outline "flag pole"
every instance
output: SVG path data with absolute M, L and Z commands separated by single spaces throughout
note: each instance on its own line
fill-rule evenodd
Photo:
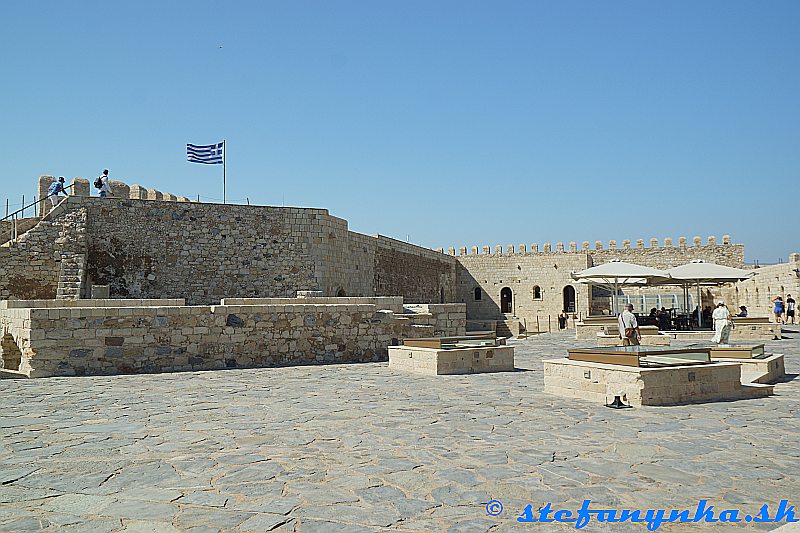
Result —
M 226 157 L 227 147 L 225 139 L 223 139 L 223 203 L 226 204 Z

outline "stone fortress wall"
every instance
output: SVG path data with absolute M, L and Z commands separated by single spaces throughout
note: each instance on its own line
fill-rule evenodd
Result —
M 762 266 L 754 269 L 755 274 L 752 278 L 726 286 L 718 295 L 725 301 L 734 303 L 727 306 L 733 312 L 741 305 L 747 306 L 750 316 L 773 316 L 773 305 L 770 301 L 779 294 L 785 300 L 789 294 L 797 301 L 800 296 L 800 252 L 795 252 L 788 255 L 788 262 Z M 794 323 L 798 323 L 797 311 Z
M 0 349 L 0 367 L 32 377 L 161 372 L 375 361 L 386 360 L 388 346 L 398 344 L 401 338 L 464 334 L 465 312 L 463 304 L 437 304 L 429 306 L 426 313 L 397 313 L 382 308 L 380 299 L 369 303 L 351 303 L 345 298 L 342 303 L 328 304 L 292 299 L 266 304 L 245 300 L 243 305 L 185 306 L 178 300 L 126 300 L 109 307 L 104 300 L 0 302 L 0 331 L 2 338 Z
M 731 237 L 678 239 L 623 241 L 567 243 L 475 247 L 434 251 L 378 235 L 369 236 L 349 231 L 347 222 L 322 209 L 203 204 L 133 185 L 114 183 L 115 199 L 89 199 L 90 181 L 76 178 L 72 197 L 13 242 L 0 245 L 0 298 L 87 297 L 91 284 L 110 284 L 112 298 L 185 298 L 189 304 L 213 304 L 223 298 L 286 298 L 307 290 L 322 291 L 325 296 L 399 296 L 422 303 L 464 302 L 472 320 L 500 320 L 515 316 L 526 322 L 529 331 L 549 320 L 554 325 L 557 314 L 571 304 L 576 318 L 610 310 L 609 295 L 573 281 L 570 273 L 615 259 L 666 269 L 696 259 L 744 268 L 744 245 L 731 243 Z M 790 293 L 798 277 L 788 265 L 760 268 L 760 275 L 741 285 L 703 289 L 703 306 L 724 297 L 732 308 L 742 304 L 763 315 L 771 308 L 766 293 Z M 623 293 L 680 293 L 680 286 L 637 289 L 625 288 Z M 504 310 L 500 292 L 505 289 L 512 295 Z M 49 185 L 51 177 L 39 178 L 39 191 Z
M 647 248 L 643 239 L 637 240 L 634 248 L 626 239 L 618 249 L 617 241 L 611 240 L 607 248 L 598 240 L 592 248 L 587 240 L 579 246 L 573 241 L 566 248 L 563 243 L 545 243 L 540 251 L 539 244 L 532 244 L 529 249 L 525 244 L 494 247 L 494 254 L 489 246 L 471 247 L 471 254 L 463 246 L 455 256 L 455 248 L 449 248 L 446 255 L 455 257 L 459 264 L 457 282 L 457 301 L 467 303 L 468 318 L 479 320 L 499 319 L 503 315 L 512 315 L 526 322 L 528 330 L 535 331 L 537 322 L 541 331 L 548 318 L 553 324 L 561 310 L 567 310 L 580 317 L 610 309 L 610 298 L 591 294 L 588 285 L 574 282 L 571 273 L 616 259 L 657 268 L 666 269 L 697 259 L 740 268 L 744 268 L 744 244 L 732 244 L 730 236 L 725 235 L 719 245 L 715 237 L 709 237 L 704 245 L 700 237 L 693 237 L 691 245 L 685 237 L 679 238 L 676 246 L 671 238 L 664 239 L 662 247 L 657 239 L 651 239 Z M 681 287 L 640 288 L 624 288 L 623 294 L 658 293 L 681 293 Z M 511 305 L 504 308 L 501 293 L 504 289 L 511 291 Z M 569 302 L 575 302 L 570 310 Z
M 328 296 L 401 296 L 418 303 L 443 303 L 455 299 L 456 260 L 433 251 L 378 235 L 370 236 L 349 231 L 345 220 L 332 216 L 324 209 L 223 205 L 169 200 L 135 198 L 136 185 L 127 197 L 89 198 L 88 180 L 77 181 L 72 195 L 50 211 L 45 210 L 40 222 L 11 242 L 4 243 L 0 250 L 0 299 L 88 297 L 90 285 L 109 285 L 111 298 L 185 298 L 189 304 L 212 304 L 224 297 L 294 297 L 297 291 L 319 290 Z M 50 184 L 50 177 L 42 177 L 39 185 Z M 114 192 L 126 190 L 118 185 Z

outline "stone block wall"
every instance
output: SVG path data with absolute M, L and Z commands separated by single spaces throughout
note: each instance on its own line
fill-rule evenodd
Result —
M 529 330 L 535 330 L 535 322 L 546 323 L 548 315 L 555 324 L 557 315 L 565 308 L 565 291 L 575 290 L 575 314 L 580 318 L 610 307 L 609 298 L 592 296 L 587 284 L 575 283 L 570 273 L 617 259 L 643 265 L 666 269 L 698 259 L 741 268 L 744 263 L 744 245 L 731 243 L 730 237 L 726 235 L 718 245 L 715 237 L 709 237 L 705 245 L 696 237 L 689 246 L 686 238 L 681 237 L 676 247 L 668 237 L 661 247 L 656 239 L 649 240 L 650 247 L 645 247 L 645 241 L 640 238 L 632 248 L 629 241 L 623 241 L 622 249 L 617 247 L 616 241 L 610 241 L 608 249 L 598 240 L 592 248 L 587 240 L 579 246 L 573 242 L 568 245 L 545 243 L 541 250 L 538 244 L 514 246 L 494 246 L 494 254 L 490 246 L 472 247 L 469 255 L 466 248 L 461 248 L 457 257 L 459 265 L 457 277 L 457 300 L 468 304 L 468 318 L 479 320 L 500 318 L 502 302 L 500 291 L 504 288 L 510 289 L 512 294 L 511 313 L 525 321 Z M 625 288 L 625 294 L 654 293 L 681 293 L 680 287 L 658 287 L 645 289 Z M 480 300 L 476 299 L 475 291 L 478 287 L 482 290 Z M 448 253 L 454 255 L 456 248 L 449 248 Z
M 243 298 L 292 297 L 299 291 L 320 290 L 327 296 L 394 296 L 399 289 L 406 298 L 428 303 L 452 300 L 456 259 L 432 251 L 383 237 L 372 237 L 348 231 L 346 221 L 330 216 L 326 210 L 228 205 L 72 196 L 45 217 L 49 224 L 71 223 L 67 213 L 85 209 L 86 256 L 72 256 L 71 266 L 62 268 L 62 297 L 73 297 L 92 284 L 109 285 L 112 298 L 184 298 L 191 304 L 213 304 L 225 297 Z M 38 255 L 51 256 L 57 251 L 51 235 L 37 249 Z M 28 292 L 13 296 L 19 298 L 41 298 L 48 291 Z M 83 239 L 84 230 L 75 231 Z
M 576 313 L 587 314 L 589 305 L 588 285 L 576 283 L 570 276 L 571 272 L 586 269 L 589 265 L 589 257 L 582 253 L 525 254 L 512 254 L 470 255 L 457 257 L 459 262 L 457 288 L 459 301 L 466 303 L 468 318 L 478 320 L 494 320 L 502 317 L 501 292 L 505 287 L 511 291 L 511 314 L 524 320 L 530 331 L 535 331 L 537 318 L 546 325 L 548 314 L 553 322 L 564 307 L 564 293 L 568 286 L 575 291 Z M 480 289 L 480 299 L 476 299 L 475 289 Z
M 22 354 L 19 370 L 33 377 L 71 375 L 168 372 L 174 371 L 376 361 L 387 360 L 387 348 L 402 338 L 431 336 L 433 332 L 431 326 L 414 326 L 391 313 L 378 311 L 374 305 L 267 305 L 253 306 L 145 307 L 108 308 L 14 309 L 0 310 L 0 323 L 12 333 Z M 29 324 L 29 328 L 22 330 L 20 325 Z
M 462 336 L 466 334 L 466 326 L 467 308 L 466 304 L 460 303 L 453 303 L 449 304 L 407 304 L 407 308 L 415 314 L 409 315 L 416 324 L 431 325 L 434 329 L 434 336 L 440 337 L 453 336 Z
M 189 304 L 209 304 L 219 302 L 222 297 L 294 297 L 296 290 L 313 289 L 317 286 L 314 262 L 304 228 L 311 227 L 323 210 L 289 210 L 228 205 L 107 199 L 90 203 L 88 228 L 90 235 L 87 272 L 93 284 L 110 285 L 112 298 L 185 298 Z
M 55 217 L 47 217 L 15 241 L 0 245 L 0 300 L 9 299 L 47 299 L 56 297 L 59 284 L 65 282 L 62 278 L 62 260 L 79 261 L 75 258 L 85 255 L 86 239 L 86 209 L 80 208 L 67 211 L 62 203 L 56 208 Z
M 40 218 L 36 217 L 30 217 L 28 218 L 17 219 L 16 224 L 16 232 L 18 238 L 38 224 Z M 9 241 L 14 237 L 14 223 L 13 219 L 8 221 L 0 221 L 0 244 L 4 244 Z
M 456 261 L 450 256 L 382 236 L 376 236 L 374 290 L 377 295 L 401 294 L 409 301 L 431 303 L 442 303 L 451 302 L 456 299 Z
M 757 316 L 770 317 L 774 320 L 772 299 L 779 295 L 785 300 L 790 293 L 795 300 L 800 300 L 800 253 L 791 253 L 788 262 L 754 268 L 755 275 L 749 279 L 725 286 L 720 292 L 720 296 L 727 304 L 732 313 L 741 305 L 747 306 L 750 316 Z M 798 324 L 798 315 L 794 321 Z
M 221 305 L 231 305 L 235 306 L 248 305 L 309 305 L 326 304 L 349 305 L 359 305 L 364 304 L 375 305 L 378 310 L 389 310 L 397 314 L 402 314 L 404 310 L 403 297 L 304 297 L 302 298 L 226 298 L 221 300 Z

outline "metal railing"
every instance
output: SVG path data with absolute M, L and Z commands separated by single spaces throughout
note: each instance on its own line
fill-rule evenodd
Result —
M 9 213 L 9 200 L 6 201 L 6 217 L 0 218 L 0 222 L 5 222 L 11 220 L 13 224 L 13 228 L 11 241 L 15 241 L 18 237 L 18 231 L 17 222 L 19 218 L 24 218 L 24 212 L 30 208 L 34 208 L 34 217 L 38 216 L 39 211 L 38 207 L 40 202 L 44 202 L 54 196 L 58 196 L 59 193 L 48 194 L 46 197 L 39 199 L 35 196 L 33 198 L 33 202 L 25 206 L 25 195 L 22 196 L 22 207 L 11 213 Z M 64 192 L 65 192 L 75 186 L 72 183 L 71 185 L 64 187 Z

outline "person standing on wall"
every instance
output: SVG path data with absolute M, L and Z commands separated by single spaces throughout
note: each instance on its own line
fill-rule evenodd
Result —
M 791 318 L 791 324 L 795 324 L 796 305 L 795 301 L 790 294 L 787 295 L 786 306 L 787 308 L 786 313 L 786 317 L 787 323 Z
M 625 346 L 640 345 L 641 335 L 636 317 L 632 312 L 634 308 L 632 304 L 627 304 L 624 311 L 619 315 L 618 320 L 619 335 L 622 340 L 622 345 Z
M 725 304 L 726 303 L 720 301 L 712 314 L 713 326 L 715 330 L 715 334 L 712 341 L 718 344 L 728 344 L 730 332 L 733 326 L 732 322 L 730 318 L 730 313 Z
M 779 295 L 772 299 L 774 306 L 773 310 L 775 317 L 775 322 L 779 324 L 783 324 L 784 303 L 782 297 Z
M 62 193 L 67 197 L 69 196 L 64 187 L 64 177 L 59 177 L 58 180 L 53 182 L 49 187 L 47 192 L 50 199 L 53 207 L 57 206 L 61 199 L 59 195 Z
M 111 196 L 112 192 L 109 184 L 108 177 L 109 172 L 106 168 L 101 175 L 95 180 L 94 185 L 99 191 L 99 196 L 104 198 Z

